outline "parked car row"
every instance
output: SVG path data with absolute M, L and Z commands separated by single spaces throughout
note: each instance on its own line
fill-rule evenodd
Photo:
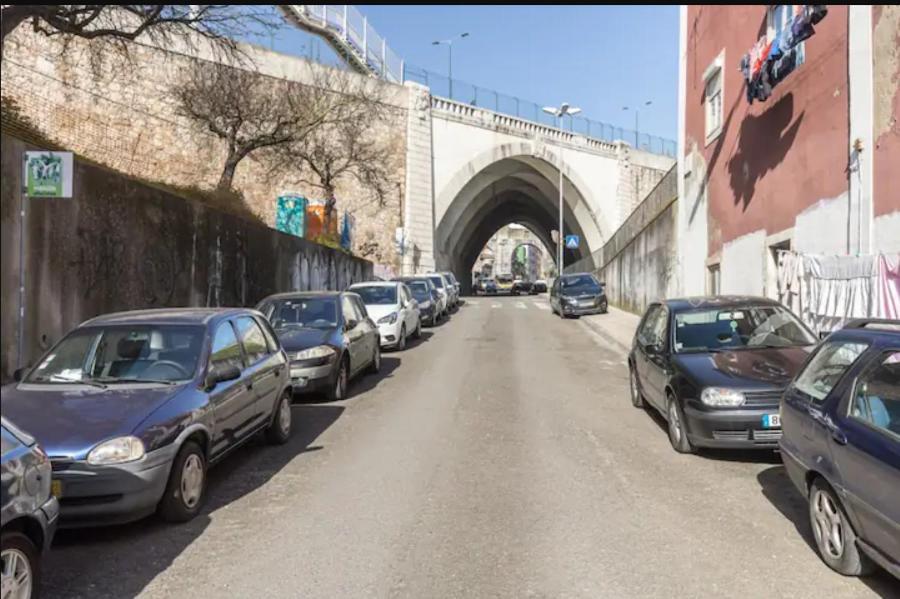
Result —
M 507 293 L 513 295 L 535 295 L 547 292 L 548 288 L 546 281 L 541 280 L 531 281 L 520 279 L 516 279 L 509 282 L 506 277 L 500 276 L 497 280 L 484 278 L 477 281 L 473 287 L 475 294 L 486 295 L 494 295 L 500 293 Z
M 353 376 L 380 371 L 382 349 L 405 350 L 409 338 L 419 338 L 423 327 L 441 323 L 459 303 L 459 285 L 451 273 L 430 273 L 395 281 L 358 283 L 343 291 L 281 293 L 265 298 L 254 308 L 195 308 L 140 310 L 91 318 L 67 334 L 30 368 L 15 371 L 15 383 L 3 387 L 2 466 L 3 470 L 2 537 L 3 597 L 31 597 L 40 587 L 40 555 L 50 545 L 56 526 L 73 527 L 126 523 L 154 514 L 171 523 L 188 521 L 200 512 L 206 498 L 207 470 L 249 440 L 261 434 L 272 444 L 286 444 L 293 429 L 291 405 L 298 395 L 321 391 L 330 400 L 344 399 Z
M 669 441 L 677 453 L 692 453 L 702 448 L 778 449 L 791 480 L 808 501 L 809 516 L 818 552 L 827 565 L 845 575 L 867 574 L 878 564 L 900 579 L 900 326 L 898 321 L 859 320 L 819 341 L 810 329 L 784 305 L 762 297 L 716 297 L 671 299 L 651 304 L 640 321 L 628 359 L 632 405 L 652 408 L 666 420 Z

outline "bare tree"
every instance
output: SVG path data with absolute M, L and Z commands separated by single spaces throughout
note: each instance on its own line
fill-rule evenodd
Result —
M 210 42 L 213 47 L 233 53 L 237 48 L 236 39 L 257 36 L 275 29 L 281 21 L 266 6 L 246 5 L 3 5 L 0 15 L 2 22 L 2 46 L 8 35 L 24 23 L 29 23 L 33 30 L 49 37 L 60 37 L 64 39 L 81 38 L 114 44 L 127 53 L 127 42 L 141 38 L 161 46 L 167 46 L 178 39 L 193 47 L 194 41 L 201 38 Z
M 321 190 L 326 200 L 326 231 L 333 217 L 336 190 L 339 183 L 349 178 L 354 179 L 371 194 L 373 200 L 381 207 L 391 187 L 390 150 L 385 128 L 393 108 L 385 100 L 383 86 L 373 80 L 365 79 L 351 73 L 341 72 L 333 74 L 330 83 L 331 96 L 344 100 L 327 102 L 330 113 L 328 121 L 310 130 L 307 134 L 277 148 L 274 153 L 280 157 L 278 164 L 293 168 L 300 167 L 300 182 Z
M 225 163 L 217 186 L 221 191 L 231 189 L 237 165 L 246 157 L 260 150 L 267 149 L 271 150 L 301 141 L 321 128 L 332 125 L 349 113 L 344 106 L 355 104 L 356 99 L 346 94 L 333 91 L 342 81 L 343 73 L 330 69 L 310 68 L 309 82 L 302 84 L 223 64 L 196 61 L 187 71 L 186 76 L 172 90 L 180 114 L 188 117 L 225 142 L 227 150 Z

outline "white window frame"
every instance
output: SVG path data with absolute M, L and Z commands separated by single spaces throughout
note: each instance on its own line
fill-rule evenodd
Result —
M 724 48 L 705 70 L 703 74 L 704 98 L 705 144 L 708 145 L 721 134 L 723 126 L 724 97 L 725 91 L 725 74 L 723 68 L 725 61 L 725 52 Z
M 771 43 L 775 38 L 777 29 L 780 29 L 787 25 L 792 19 L 797 5 L 769 5 L 767 8 L 766 22 L 767 26 L 767 42 Z M 797 52 L 796 68 L 805 63 L 805 41 L 796 46 Z M 779 6 L 787 7 L 786 11 L 782 12 L 781 23 L 776 23 L 776 11 Z

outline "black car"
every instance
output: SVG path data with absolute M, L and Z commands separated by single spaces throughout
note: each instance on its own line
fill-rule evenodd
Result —
M 272 443 L 286 443 L 292 430 L 287 358 L 263 316 L 252 309 L 204 309 L 160 309 L 118 313 L 94 318 L 77 327 L 60 341 L 27 373 L 17 372 L 18 383 L 2 388 L 3 414 L 34 436 L 51 457 L 55 494 L 61 501 L 61 526 L 111 524 L 139 519 L 156 511 L 167 521 L 184 522 L 198 515 L 206 495 L 207 468 L 262 431 Z
M 41 577 L 41 556 L 49 549 L 58 523 L 59 507 L 58 501 L 51 493 L 51 465 L 47 455 L 33 437 L 15 427 L 12 423 L 2 417 L 0 429 L 2 433 L 2 462 L 0 468 L 2 475 L 2 510 L 0 516 L 2 523 L 2 548 L 0 554 L 2 565 L 2 598 L 36 597 L 39 593 Z
M 547 293 L 548 289 L 546 282 L 542 280 L 538 280 L 533 283 L 532 288 L 532 294 L 536 294 Z
M 440 320 L 436 310 L 437 300 L 437 291 L 432 281 L 427 277 L 400 277 L 395 280 L 406 284 L 419 306 L 421 321 L 424 326 L 433 326 Z
M 590 273 L 566 274 L 556 278 L 550 290 L 550 303 L 552 312 L 559 315 L 563 318 L 606 313 L 608 309 L 607 298 L 602 284 Z
M 512 291 L 513 295 L 518 295 L 523 294 L 527 295 L 532 293 L 533 285 L 530 281 L 520 280 L 516 280 L 513 284 Z
M 349 381 L 364 371 L 378 373 L 381 363 L 380 338 L 378 327 L 369 317 L 361 298 L 355 292 L 296 292 L 273 295 L 261 301 L 257 307 L 270 321 L 290 360 L 290 383 L 295 394 L 323 391 L 329 400 L 345 399 Z
M 783 434 L 779 445 L 785 468 L 794 484 L 808 500 L 810 522 L 819 555 L 828 566 L 845 575 L 866 575 L 877 563 L 900 579 L 900 322 L 859 320 L 832 334 L 819 346 L 784 394 L 781 407 Z
M 775 448 L 781 435 L 778 407 L 781 395 L 816 343 L 816 337 L 794 314 L 778 302 L 766 298 L 721 296 L 668 300 L 651 304 L 640 322 L 628 360 L 632 402 L 637 408 L 647 404 L 658 411 L 667 420 L 670 443 L 680 453 L 693 452 L 696 447 L 746 448 Z

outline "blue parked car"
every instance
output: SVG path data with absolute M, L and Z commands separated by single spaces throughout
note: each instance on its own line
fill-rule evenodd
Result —
M 251 309 L 161 309 L 119 313 L 95 318 L 80 325 L 53 347 L 29 372 L 16 371 L 17 383 L 2 389 L 3 414 L 34 436 L 50 456 L 53 473 L 53 494 L 60 499 L 62 526 L 119 523 L 138 519 L 157 511 L 165 520 L 179 522 L 193 518 L 201 510 L 206 491 L 207 468 L 262 430 L 271 443 L 286 443 L 291 433 L 290 387 L 286 356 L 264 316 Z
M 782 436 L 780 447 L 785 468 L 793 482 L 809 502 L 809 516 L 819 554 L 827 565 L 844 575 L 866 575 L 878 564 L 900 579 L 900 321 L 857 320 L 828 337 L 816 350 L 785 392 L 781 407 Z

